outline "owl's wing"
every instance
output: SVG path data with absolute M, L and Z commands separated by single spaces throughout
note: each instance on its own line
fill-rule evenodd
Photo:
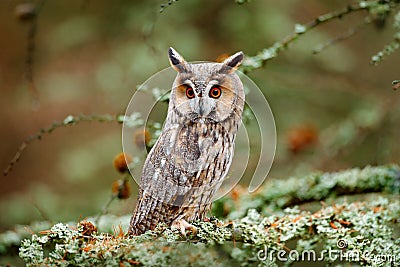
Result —
M 180 174 L 175 171 L 175 167 L 170 158 L 168 158 L 167 153 L 171 153 L 170 145 L 174 135 L 173 131 L 163 131 L 155 144 L 147 156 L 142 172 L 139 191 L 138 199 L 136 207 L 130 223 L 129 233 L 133 235 L 137 235 L 155 227 L 159 221 L 168 224 L 172 223 L 178 211 L 179 207 L 173 205 L 171 200 L 176 194 L 176 187 L 172 178 Z

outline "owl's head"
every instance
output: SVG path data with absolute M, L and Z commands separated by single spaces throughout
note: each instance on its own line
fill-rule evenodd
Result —
M 173 85 L 170 101 L 169 110 L 177 112 L 180 117 L 193 122 L 222 122 L 233 116 L 240 119 L 243 110 L 244 100 L 244 91 L 242 83 L 235 71 L 242 61 L 244 56 L 241 51 L 229 57 L 222 63 L 187 63 L 182 56 L 171 47 L 169 50 L 169 58 L 171 65 L 178 73 Z

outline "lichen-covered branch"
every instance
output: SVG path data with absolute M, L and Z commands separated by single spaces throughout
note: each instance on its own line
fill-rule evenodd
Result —
M 379 0 L 374 0 L 372 1 L 360 1 L 357 3 L 349 5 L 345 8 L 322 15 L 307 23 L 303 24 L 296 24 L 293 32 L 287 36 L 281 41 L 277 42 L 270 47 L 262 50 L 256 55 L 251 57 L 247 57 L 243 63 L 241 69 L 245 73 L 246 73 L 262 67 L 270 60 L 278 56 L 283 51 L 287 49 L 290 44 L 297 40 L 300 36 L 321 25 L 327 23 L 336 19 L 340 19 L 350 14 L 360 11 L 368 11 L 369 14 L 380 17 L 385 20 L 390 12 L 392 10 L 398 7 L 400 1 L 396 0 L 381 1 Z M 374 64 L 378 63 L 379 60 L 373 60 Z M 386 52 L 389 49 L 385 49 Z
M 49 230 L 33 235 L 31 239 L 24 240 L 20 249 L 20 256 L 28 266 L 44 265 L 49 266 L 91 266 L 95 265 L 118 266 L 167 266 L 180 265 L 207 266 L 224 265 L 236 261 L 244 265 L 276 265 L 276 255 L 270 252 L 283 250 L 292 255 L 295 250 L 300 256 L 303 251 L 315 251 L 322 262 L 334 262 L 335 258 L 319 256 L 321 251 L 334 251 L 342 256 L 358 252 L 359 257 L 347 257 L 348 261 L 364 265 L 389 266 L 387 262 L 376 261 L 375 255 L 392 255 L 392 260 L 389 264 L 398 265 L 400 261 L 395 255 L 400 255 L 400 240 L 394 238 L 393 230 L 399 226 L 400 202 L 381 198 L 369 203 L 357 203 L 327 206 L 314 213 L 293 208 L 286 208 L 281 216 L 275 215 L 264 217 L 253 209 L 249 210 L 246 216 L 238 220 L 223 222 L 215 219 L 210 222 L 194 222 L 198 232 L 183 237 L 178 230 L 172 230 L 162 225 L 140 236 L 129 238 L 120 232 L 113 235 L 96 232 L 94 227 L 86 222 L 73 226 L 60 223 L 55 225 Z
M 380 51 L 375 55 L 373 56 L 371 60 L 371 64 L 376 65 L 381 62 L 384 58 L 384 57 L 389 56 L 394 53 L 394 52 L 400 48 L 400 31 L 395 38 Z
M 166 8 L 170 6 L 174 3 L 180 1 L 178 0 L 168 0 L 166 4 L 161 4 L 160 9 L 159 13 L 160 11 L 160 13 L 164 12 Z
M 312 201 L 318 201 L 325 200 L 341 195 L 358 194 L 372 192 L 384 192 L 397 195 L 400 193 L 400 167 L 396 165 L 388 165 L 390 166 L 367 167 L 360 169 L 356 168 L 339 172 L 329 173 L 316 173 L 308 175 L 304 177 L 294 177 L 283 180 L 273 179 L 268 180 L 260 190 L 251 196 L 244 188 L 235 188 L 230 198 L 223 198 L 216 201 L 213 205 L 213 214 L 231 219 L 235 219 L 244 216 L 249 208 L 253 208 L 265 214 L 280 210 L 286 207 Z
M 275 214 L 280 214 L 284 208 L 310 201 L 324 201 L 330 203 L 329 198 L 334 199 L 335 196 L 373 192 L 387 193 L 387 196 L 392 196 L 398 198 L 400 191 L 400 167 L 396 165 L 388 165 L 390 166 L 367 167 L 363 169 L 354 169 L 333 173 L 317 173 L 302 177 L 295 177 L 284 180 L 268 180 L 261 189 L 254 194 L 250 194 L 243 188 L 239 187 L 234 189 L 231 194 L 213 203 L 212 215 L 222 218 L 233 220 L 243 218 L 247 213 L 249 209 L 253 209 L 265 216 Z M 27 238 L 33 233 L 50 228 L 49 222 L 41 222 L 26 226 L 16 226 L 14 230 L 10 230 L 0 234 L 0 254 L 5 254 L 13 248 L 18 246 L 22 239 Z M 113 233 L 113 225 L 120 225 L 125 232 L 128 227 L 130 215 L 122 217 L 116 217 L 112 215 L 103 215 L 97 221 L 97 217 L 89 218 L 87 220 L 95 223 L 100 232 Z
M 128 223 L 129 216 L 121 220 L 116 218 L 108 223 L 110 228 L 114 221 L 114 234 L 103 232 L 87 221 L 77 224 L 58 224 L 21 242 L 20 256 L 28 266 L 46 265 L 51 266 L 91 266 L 96 265 L 119 266 L 169 266 L 177 264 L 187 266 L 228 266 L 241 264 L 243 266 L 275 266 L 278 261 L 277 256 L 278 252 L 293 256 L 298 255 L 297 259 L 289 258 L 288 263 L 298 260 L 311 260 L 329 263 L 335 262 L 339 258 L 343 261 L 370 266 L 392 266 L 400 263 L 400 240 L 395 238 L 400 226 L 400 201 L 398 197 L 400 189 L 400 166 L 369 167 L 338 172 L 314 174 L 301 178 L 291 178 L 285 181 L 271 180 L 253 197 L 243 192 L 235 192 L 214 204 L 225 212 L 225 222 L 213 217 L 207 222 L 192 222 L 198 228 L 196 233 L 187 233 L 186 238 L 177 230 L 159 224 L 154 231 L 149 231 L 140 236 L 128 237 L 123 230 Z M 325 199 L 330 196 L 369 192 L 387 192 L 389 198 L 377 197 L 366 202 L 324 204 L 315 212 L 301 210 L 291 205 L 307 201 Z M 312 253 L 312 259 L 300 258 L 305 253 Z M 386 261 L 379 261 L 378 255 L 386 255 Z M 336 257 L 329 257 L 324 251 L 335 253 Z M 215 208 L 216 216 L 221 211 Z
M 394 17 L 394 21 L 393 26 L 396 31 L 397 29 L 397 31 L 394 35 L 393 39 L 389 44 L 385 45 L 385 47 L 375 55 L 373 56 L 371 60 L 371 64 L 376 65 L 382 61 L 384 57 L 389 56 L 394 53 L 394 52 L 400 48 L 400 11 L 398 11 L 396 15 Z

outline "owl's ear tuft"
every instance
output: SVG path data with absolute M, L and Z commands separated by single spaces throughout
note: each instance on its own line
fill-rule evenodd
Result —
M 242 62 L 244 58 L 244 55 L 242 51 L 240 51 L 229 57 L 223 61 L 223 65 L 222 66 L 221 71 L 227 73 L 231 73 L 235 71 L 239 67 Z
M 168 51 L 169 60 L 172 67 L 178 72 L 188 72 L 189 68 L 188 69 L 188 65 L 184 58 L 174 49 L 171 46 Z

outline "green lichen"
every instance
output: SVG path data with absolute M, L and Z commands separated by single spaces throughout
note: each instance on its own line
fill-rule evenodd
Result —
M 344 257 L 348 257 L 347 261 L 370 266 L 389 266 L 400 263 L 400 259 L 393 256 L 400 255 L 400 241 L 394 237 L 394 230 L 398 230 L 400 213 L 400 201 L 391 202 L 383 197 L 367 203 L 357 202 L 323 207 L 317 212 L 302 211 L 297 208 L 286 208 L 281 215 L 263 216 L 252 208 L 245 217 L 237 220 L 224 222 L 217 220 L 206 222 L 193 222 L 198 231 L 185 237 L 177 230 L 161 226 L 140 236 L 131 238 L 121 235 L 113 235 L 93 232 L 89 235 L 85 235 L 81 226 L 73 227 L 63 224 L 56 224 L 49 231 L 33 235 L 31 239 L 24 240 L 21 245 L 20 256 L 28 266 L 46 265 L 51 266 L 91 266 L 95 265 L 116 266 L 122 265 L 163 266 L 179 265 L 188 266 L 206 266 L 225 265 L 237 261 L 244 265 L 255 265 L 276 264 L 276 257 L 265 259 L 261 256 L 264 251 L 278 251 L 285 248 L 300 255 L 303 251 L 315 249 L 319 255 L 322 251 L 335 251 Z M 385 255 L 394 257 L 390 262 L 378 261 L 378 255 Z M 348 254 L 357 252 L 364 257 L 349 257 Z M 334 258 L 325 257 L 323 262 L 335 262 Z M 289 245 L 294 242 L 298 245 Z
M 320 261 L 326 263 L 346 262 L 363 266 L 393 266 L 400 263 L 400 240 L 395 236 L 399 233 L 400 203 L 398 196 L 400 185 L 400 168 L 396 165 L 360 168 L 333 173 L 318 173 L 299 178 L 291 178 L 284 181 L 271 179 L 256 195 L 242 194 L 238 197 L 233 194 L 216 202 L 217 210 L 225 212 L 225 221 L 214 217 L 207 222 L 192 222 L 198 228 L 195 233 L 188 232 L 185 237 L 176 229 L 172 229 L 162 224 L 140 236 L 130 237 L 123 235 L 129 216 L 117 217 L 110 221 L 121 226 L 120 230 L 109 233 L 85 230 L 82 223 L 75 225 L 60 223 L 21 242 L 19 256 L 26 262 L 27 266 L 129 266 L 133 265 L 150 266 L 170 266 L 178 264 L 184 266 L 275 266 L 283 259 L 276 256 L 286 256 L 285 266 L 298 261 Z M 326 200 L 330 197 L 345 194 L 373 192 L 386 192 L 387 198 L 373 196 L 367 202 L 339 203 L 337 197 L 333 205 L 324 204 L 315 212 L 303 210 L 293 205 L 316 200 Z
M 273 179 L 267 181 L 262 188 L 256 194 L 250 195 L 245 190 L 235 189 L 239 191 L 237 199 L 229 198 L 223 198 L 214 203 L 213 208 L 213 214 L 222 217 L 233 219 L 240 218 L 244 216 L 249 208 L 253 208 L 265 214 L 270 214 L 273 212 L 279 211 L 286 207 L 307 202 L 333 199 L 337 196 L 350 194 L 374 192 L 381 192 L 398 195 L 400 192 L 400 167 L 395 165 L 373 167 L 369 166 L 362 169 L 357 168 L 339 172 L 327 173 L 316 173 L 308 175 L 304 177 L 294 177 L 283 180 Z
M 394 19 L 393 26 L 394 30 L 396 31 L 393 36 L 393 40 L 389 43 L 383 47 L 383 49 L 376 53 L 371 59 L 371 64 L 376 65 L 380 63 L 384 58 L 391 55 L 400 48 L 400 11 L 397 11 L 396 15 L 394 15 Z M 391 11 L 389 3 L 384 5 L 387 6 L 387 10 L 380 11 L 388 14 Z

